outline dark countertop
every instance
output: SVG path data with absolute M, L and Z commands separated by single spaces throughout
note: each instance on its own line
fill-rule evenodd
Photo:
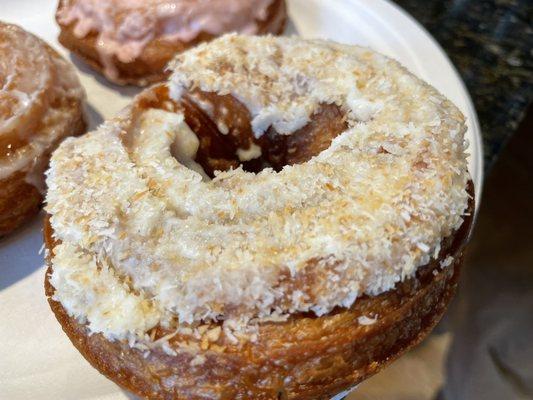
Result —
M 489 169 L 509 137 L 514 133 L 522 120 L 533 97 L 533 0 L 396 0 L 394 1 L 421 22 L 443 47 L 459 71 L 469 90 L 477 111 L 483 136 L 485 159 L 485 171 Z

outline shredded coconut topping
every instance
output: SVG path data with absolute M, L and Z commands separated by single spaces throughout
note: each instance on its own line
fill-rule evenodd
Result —
M 376 295 L 393 288 L 397 282 L 413 276 L 417 269 L 437 256 L 442 240 L 461 226 L 468 201 L 464 118 L 457 108 L 436 91 L 390 59 L 365 48 L 295 38 L 247 37 L 229 35 L 177 56 L 169 85 L 175 100 L 191 88 L 235 96 L 249 108 L 258 137 L 271 125 L 286 135 L 307 124 L 320 103 L 337 104 L 347 113 L 348 129 L 335 138 L 329 147 L 305 163 L 284 167 L 279 173 L 267 168 L 256 174 L 239 169 L 218 173 L 211 181 L 173 155 L 189 131 L 181 114 L 149 108 L 134 116 L 131 108 L 86 136 L 66 140 L 53 155 L 48 177 L 47 207 L 56 238 L 60 240 L 52 260 L 55 297 L 71 314 L 88 321 L 90 328 L 112 338 L 140 337 L 153 326 L 225 320 L 223 332 L 229 338 L 233 327 L 253 321 L 284 320 L 290 314 L 309 310 L 321 316 L 337 306 L 350 307 L 361 294 Z M 105 313 L 120 303 L 116 313 Z M 179 153 L 194 156 L 194 150 Z

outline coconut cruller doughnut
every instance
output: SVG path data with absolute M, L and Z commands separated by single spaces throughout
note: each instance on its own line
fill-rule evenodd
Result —
M 366 48 L 298 38 L 254 37 L 231 34 L 182 53 L 173 60 L 171 80 L 143 91 L 121 114 L 85 136 L 66 140 L 53 155 L 48 173 L 47 220 L 45 226 L 48 270 L 45 285 L 51 308 L 74 345 L 95 368 L 128 391 L 149 399 L 328 399 L 357 385 L 422 340 L 440 319 L 455 290 L 463 250 L 473 215 L 473 187 L 467 168 L 464 117 L 452 103 L 395 61 Z

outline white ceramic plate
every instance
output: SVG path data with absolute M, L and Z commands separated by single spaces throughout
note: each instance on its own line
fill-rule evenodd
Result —
M 0 243 L 0 398 L 14 400 L 30 399 L 41 400 L 83 399 L 116 400 L 131 397 L 90 367 L 69 342 L 47 306 L 43 291 L 44 268 L 42 256 L 38 254 L 42 244 L 40 218 Z M 291 20 L 288 33 L 333 39 L 342 42 L 368 46 L 398 60 L 419 76 L 433 85 L 458 105 L 468 119 L 470 150 L 469 164 L 479 200 L 482 178 L 482 151 L 478 121 L 468 93 L 454 68 L 440 47 L 420 25 L 398 7 L 384 0 L 289 0 Z M 18 24 L 49 42 L 64 54 L 69 55 L 56 41 L 58 29 L 54 21 L 55 0 L 1 0 L 0 19 Z M 92 129 L 105 118 L 110 117 L 126 105 L 138 89 L 111 86 L 74 59 L 88 95 L 90 124 Z

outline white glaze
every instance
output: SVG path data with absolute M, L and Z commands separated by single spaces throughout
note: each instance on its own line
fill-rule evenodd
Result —
M 0 24 L 0 140 L 6 144 L 7 149 L 11 149 L 10 139 L 15 143 L 21 140 L 29 142 L 16 150 L 6 152 L 6 156 L 0 159 L 0 180 L 6 179 L 15 173 L 21 171 L 25 173 L 26 181 L 42 191 L 44 190 L 44 170 L 46 166 L 45 153 L 68 132 L 68 127 L 71 122 L 71 111 L 52 106 L 49 104 L 56 97 L 83 99 L 84 94 L 72 66 L 51 51 L 43 41 L 13 25 Z

